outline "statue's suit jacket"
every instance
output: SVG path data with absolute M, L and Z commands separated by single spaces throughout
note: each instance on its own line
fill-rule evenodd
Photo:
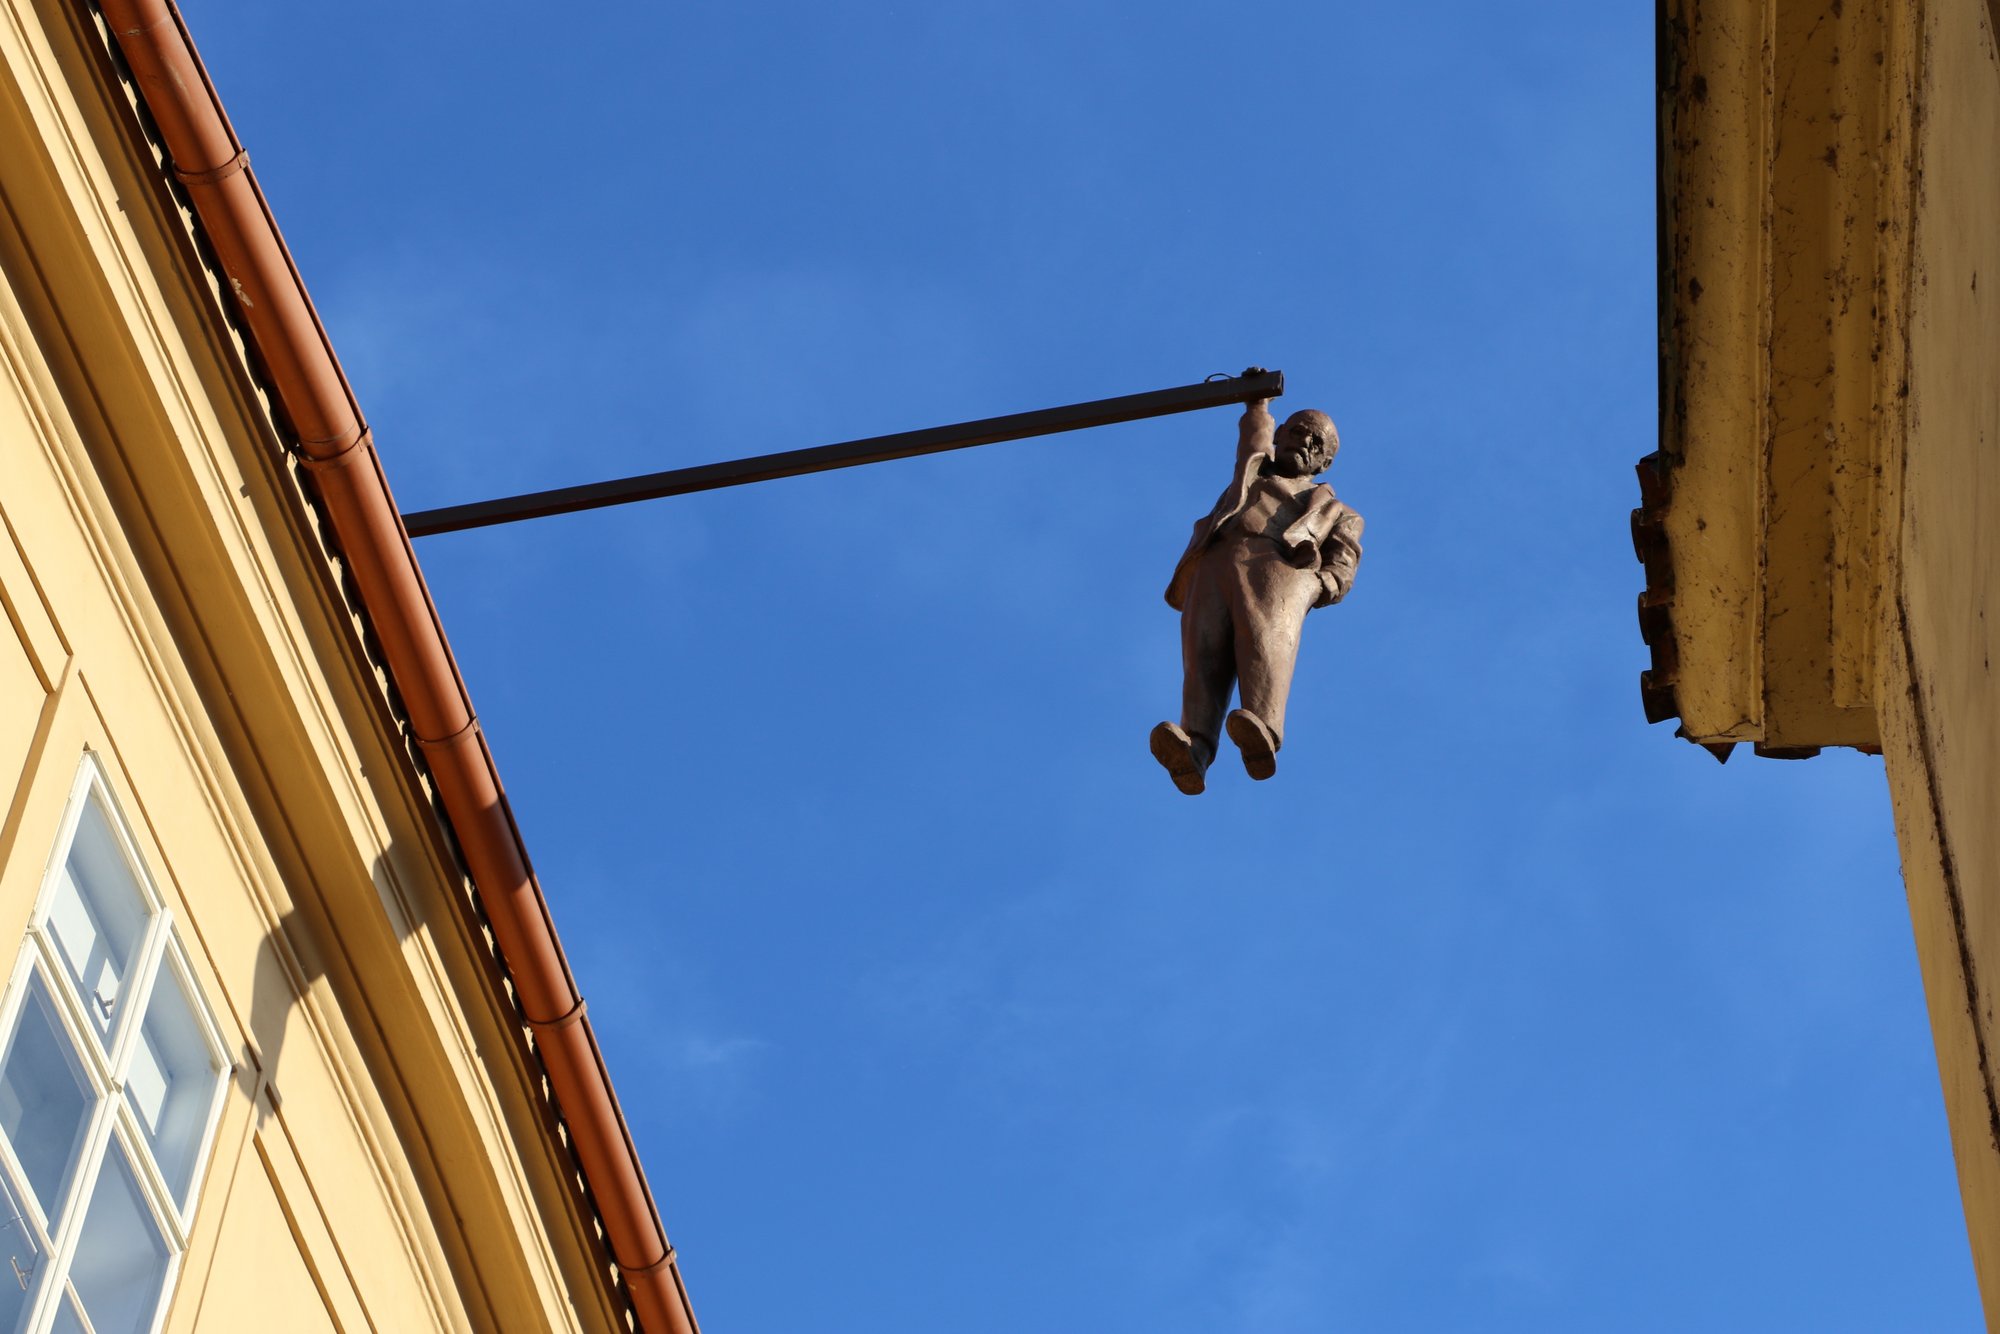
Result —
M 1328 606 L 1340 600 L 1350 588 L 1360 558 L 1363 523 L 1361 516 L 1336 498 L 1331 488 L 1323 483 L 1313 485 L 1303 513 L 1274 539 L 1290 565 L 1317 574 L 1322 586 L 1314 607 Z M 1189 544 L 1179 560 L 1164 597 L 1175 610 L 1181 610 L 1198 561 L 1228 523 L 1245 509 L 1254 482 L 1264 474 L 1273 456 L 1273 422 L 1269 412 L 1253 407 L 1242 419 L 1235 474 L 1209 514 L 1196 521 Z

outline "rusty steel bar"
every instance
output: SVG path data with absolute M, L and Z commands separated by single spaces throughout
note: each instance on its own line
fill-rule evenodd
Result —
M 1179 387 L 827 445 L 404 514 L 405 530 L 414 538 L 930 454 L 1280 396 L 1284 389 L 1283 372 L 1262 370 Z

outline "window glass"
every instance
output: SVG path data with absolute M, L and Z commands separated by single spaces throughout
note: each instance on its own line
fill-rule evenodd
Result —
M 143 895 L 99 800 L 86 798 L 69 852 L 58 875 L 47 913 L 46 931 L 81 998 L 100 1039 L 108 1042 L 133 959 L 143 934 L 147 912 Z
M 39 972 L 30 983 L 0 1067 L 0 1125 L 53 1231 L 95 1097 L 55 1014 Z
M 185 1207 L 219 1072 L 178 967 L 163 967 L 148 1002 L 126 1079 L 126 1099 L 178 1208 Z
M 29 1220 L 21 1204 L 0 1175 L 0 1330 L 11 1334 L 22 1326 L 32 1278 L 43 1260 L 44 1249 L 34 1226 Z
M 157 901 L 123 837 L 127 831 L 93 758 L 85 756 L 66 823 L 67 841 L 55 848 L 11 985 L 0 999 L 0 1014 L 12 1015 L 0 1040 L 0 1334 L 149 1334 L 166 1301 L 167 1281 L 185 1250 L 196 1182 L 229 1065 L 168 904 Z
M 147 1334 L 163 1289 L 170 1252 L 151 1210 L 146 1206 L 134 1171 L 120 1145 L 108 1154 L 92 1194 L 68 1276 L 94 1334 Z
M 50 1334 L 90 1334 L 79 1315 L 73 1299 L 66 1294 L 61 1303 L 56 1320 L 50 1330 Z

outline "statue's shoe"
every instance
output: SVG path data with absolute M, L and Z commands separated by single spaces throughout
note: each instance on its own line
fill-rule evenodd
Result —
M 1190 738 L 1180 726 L 1162 721 L 1151 731 L 1149 742 L 1152 755 L 1168 772 L 1178 790 L 1187 795 L 1200 795 L 1205 789 L 1205 772 L 1208 762 L 1201 758 Z
M 1238 746 L 1247 774 L 1254 780 L 1266 780 L 1275 775 L 1277 743 L 1269 729 L 1254 713 L 1238 708 L 1230 713 L 1225 722 L 1225 729 L 1231 741 Z

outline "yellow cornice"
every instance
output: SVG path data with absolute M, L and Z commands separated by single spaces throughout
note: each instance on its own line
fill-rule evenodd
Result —
M 1769 0 L 1663 0 L 1660 31 L 1661 450 L 1641 467 L 1645 487 L 1634 530 L 1648 572 L 1641 621 L 1655 660 L 1646 682 L 1649 717 L 1679 717 L 1682 735 L 1716 749 L 1747 740 L 1769 755 L 1805 755 L 1824 745 L 1877 747 L 1875 647 L 1879 639 L 1883 455 L 1900 440 L 1901 386 L 1893 351 L 1906 316 L 1912 152 L 1914 9 L 1890 0 L 1852 0 L 1841 6 L 1784 6 Z
M 0 339 L 50 426 L 39 442 L 134 646 L 159 715 L 171 722 L 176 767 L 199 776 L 189 799 L 230 850 L 229 875 L 254 902 L 293 1012 L 258 1013 L 273 997 L 238 995 L 239 1033 L 271 1116 L 283 1081 L 274 1034 L 295 1034 L 289 1068 L 306 1071 L 308 1047 L 335 1076 L 335 1096 L 312 1115 L 335 1114 L 368 1149 L 363 1175 L 379 1193 L 438 1328 L 476 1328 L 528 1317 L 540 1328 L 623 1328 L 619 1299 L 564 1147 L 487 945 L 463 901 L 464 882 L 332 560 L 195 235 L 108 55 L 103 31 L 64 0 L 11 0 L 0 4 L 0 259 L 13 296 L 0 311 Z M 366 1252 L 383 1241 L 342 1235 L 334 1243 Z M 309 1107 L 295 1096 L 283 1115 L 304 1118 Z

